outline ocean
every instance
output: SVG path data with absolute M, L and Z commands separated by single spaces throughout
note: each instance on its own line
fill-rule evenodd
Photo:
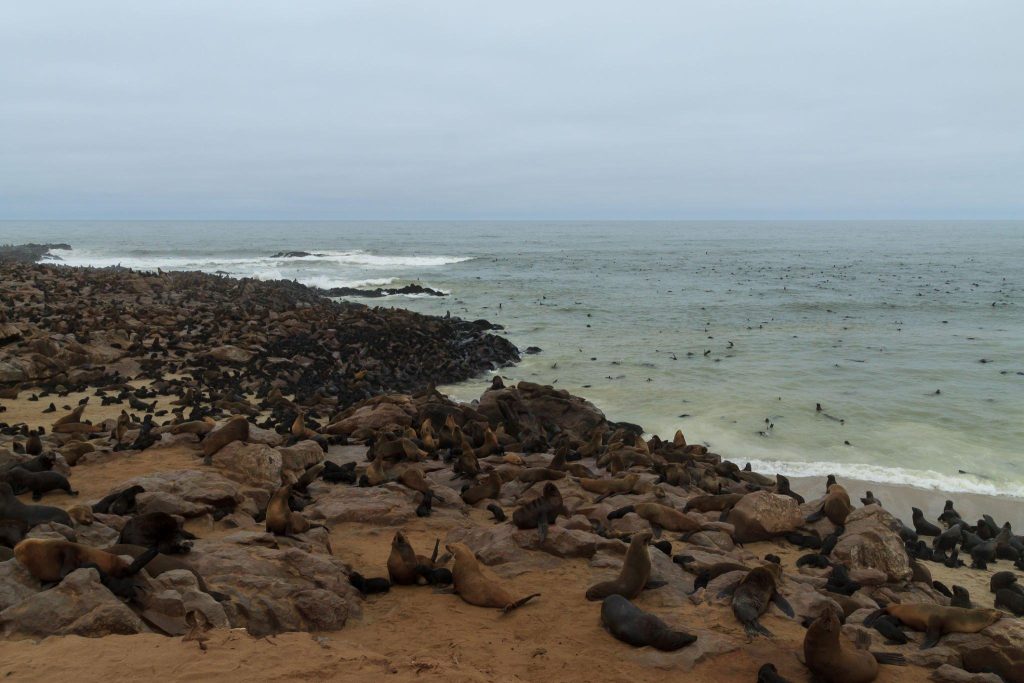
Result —
M 667 438 L 681 428 L 690 442 L 701 442 L 728 459 L 765 471 L 797 476 L 837 476 L 942 490 L 1024 497 L 1024 222 L 285 222 L 233 222 L 0 222 L 0 243 L 69 242 L 74 249 L 57 253 L 65 264 L 217 272 L 242 277 L 295 280 L 320 287 L 420 284 L 447 292 L 444 298 L 417 295 L 358 300 L 364 303 L 497 322 L 520 348 L 542 349 L 500 375 L 549 384 L 592 399 L 611 419 L 635 422 Z M 478 397 L 488 381 L 482 378 L 442 389 L 463 401 Z M 312 252 L 306 258 L 273 258 L 286 249 Z

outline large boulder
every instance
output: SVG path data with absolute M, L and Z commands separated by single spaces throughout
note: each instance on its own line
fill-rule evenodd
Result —
M 349 566 L 333 556 L 320 553 L 309 553 L 294 547 L 276 549 L 258 545 L 243 545 L 227 542 L 198 541 L 187 558 L 189 562 L 200 574 L 210 588 L 230 596 L 230 601 L 222 603 L 232 626 L 245 628 L 255 636 L 291 631 L 337 630 L 344 626 L 348 618 L 360 616 L 362 598 L 348 582 Z
M 302 440 L 289 447 L 280 447 L 276 449 L 280 456 L 282 469 L 286 472 L 292 472 L 301 473 L 309 467 L 324 461 L 325 454 L 320 444 L 312 440 Z
M 411 426 L 417 410 L 409 397 L 398 395 L 389 395 L 374 398 L 344 412 L 333 422 L 323 430 L 328 433 L 349 435 L 359 430 L 374 432 L 391 423 L 403 427 Z
M 146 628 L 137 616 L 105 587 L 100 583 L 98 573 L 93 569 L 80 569 L 71 573 L 55 588 L 35 594 L 0 612 L 0 634 L 9 639 L 41 638 L 53 635 L 77 635 L 87 637 L 99 637 L 111 634 L 131 634 L 143 632 Z
M 210 461 L 224 476 L 251 487 L 267 489 L 276 489 L 282 485 L 282 457 L 278 450 L 263 444 L 233 441 L 217 451 Z
M 218 509 L 231 511 L 244 500 L 239 484 L 211 470 L 174 470 L 140 476 L 113 487 L 110 492 L 121 491 L 133 485 L 141 485 L 146 491 L 137 495 L 136 502 L 138 512 L 143 513 L 159 511 L 189 517 L 196 517 Z
M 254 357 L 254 353 L 233 345 L 223 345 L 210 350 L 207 355 L 212 358 L 221 362 L 242 364 L 247 363 Z
M 546 435 L 552 433 L 562 433 L 577 441 L 584 441 L 589 439 L 594 430 L 607 424 L 604 414 L 595 406 L 584 398 L 572 395 L 564 391 L 522 380 L 516 387 L 488 390 L 482 395 L 477 410 L 493 425 L 505 423 L 527 448 L 536 449 L 546 445 Z
M 890 582 L 902 582 L 911 579 L 912 572 L 904 544 L 897 531 L 900 527 L 900 523 L 895 517 L 878 505 L 872 505 L 854 510 L 847 519 L 844 532 L 833 551 L 832 556 L 852 570 L 867 568 L 879 570 L 884 573 Z
M 764 540 L 796 530 L 804 521 L 796 501 L 791 497 L 763 491 L 758 491 L 747 495 L 740 499 L 729 513 L 728 522 L 734 526 L 734 540 L 744 543 Z
M 41 590 L 41 586 L 38 580 L 29 573 L 19 561 L 13 559 L 0 563 L 0 611 L 17 604 Z

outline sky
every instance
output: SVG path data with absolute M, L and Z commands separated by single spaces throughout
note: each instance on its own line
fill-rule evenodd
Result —
M 785 0 L 465 2 L 191 0 L 60 1 L 0 2 L 0 219 L 400 219 L 1024 218 L 1024 2 L 993 0 Z

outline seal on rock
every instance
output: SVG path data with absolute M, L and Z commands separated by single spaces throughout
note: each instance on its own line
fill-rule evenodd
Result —
M 926 636 L 920 649 L 927 649 L 937 645 L 941 635 L 952 633 L 977 633 L 1002 618 L 1003 614 L 997 609 L 973 609 L 918 603 L 890 604 L 874 612 L 865 619 L 865 625 L 870 626 L 881 614 L 889 614 L 905 625 L 917 631 L 925 632 Z
M 759 634 L 771 637 L 773 634 L 760 624 L 759 617 L 767 611 L 769 604 L 773 603 L 789 617 L 794 618 L 794 611 L 786 599 L 779 593 L 778 586 L 781 576 L 781 568 L 777 564 L 771 563 L 750 570 L 734 588 L 722 591 L 721 596 L 732 592 L 732 610 L 737 619 L 743 626 L 749 638 Z
M 601 610 L 601 619 L 604 626 L 614 637 L 635 647 L 650 646 L 663 651 L 672 651 L 677 650 L 696 641 L 698 637 L 683 631 L 675 630 L 655 615 L 643 611 L 621 595 L 613 594 L 604 599 Z

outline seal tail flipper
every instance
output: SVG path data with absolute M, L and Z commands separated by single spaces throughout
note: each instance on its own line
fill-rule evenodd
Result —
M 919 649 L 929 649 L 937 645 L 941 634 L 941 618 L 937 616 L 933 616 L 928 619 L 926 633 L 924 641 Z
M 753 620 L 744 624 L 744 629 L 748 636 L 752 638 L 761 635 L 768 637 L 773 637 L 773 633 L 767 629 L 757 620 Z
M 815 522 L 821 520 L 824 516 L 824 502 L 819 510 L 807 516 L 805 519 L 806 522 Z
M 882 616 L 886 613 L 884 609 L 878 609 L 869 614 L 863 621 L 863 625 L 869 627 L 873 627 L 876 621 Z
M 635 506 L 631 505 L 628 505 L 608 513 L 607 518 L 608 520 L 621 518 L 627 514 L 635 511 Z
M 906 660 L 902 654 L 894 653 L 872 652 L 870 653 L 878 663 L 883 664 L 897 666 L 906 666 Z
M 434 546 L 431 558 L 431 565 L 436 564 L 436 562 L 439 550 L 439 537 L 435 541 L 435 546 Z
M 790 618 L 795 618 L 795 614 L 793 609 L 789 602 L 779 593 L 775 592 L 772 598 L 773 603 L 784 613 Z
M 128 577 L 136 575 L 140 571 L 160 553 L 157 547 L 152 547 L 148 549 L 132 562 L 129 566 L 124 576 Z
M 541 595 L 540 593 L 536 593 L 524 597 L 514 602 L 507 605 L 503 608 L 503 613 L 506 614 L 522 606 L 532 599 Z

